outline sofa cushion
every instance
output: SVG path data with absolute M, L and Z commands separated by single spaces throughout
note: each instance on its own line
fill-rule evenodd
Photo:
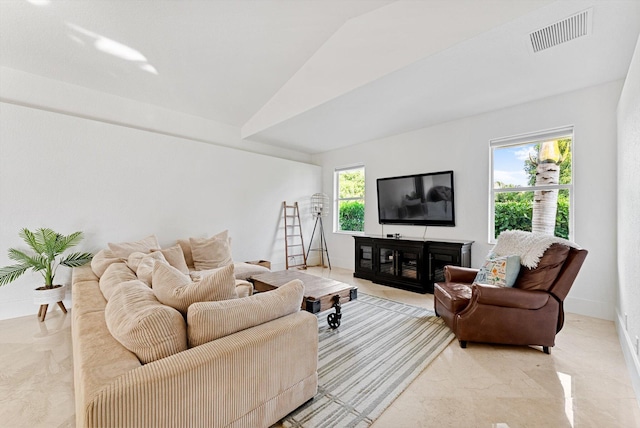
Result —
M 162 304 L 157 300 L 152 290 L 142 282 L 138 280 L 124 282 L 112 295 L 105 308 L 105 317 L 108 328 L 113 337 L 125 347 L 136 355 L 142 363 L 147 363 L 164 358 L 187 349 L 186 334 L 186 326 L 183 316 L 173 308 Z
M 153 273 L 153 290 L 159 301 L 175 308 L 185 315 L 189 306 L 196 302 L 223 300 L 237 298 L 235 287 L 234 266 L 231 264 L 197 281 L 192 281 L 191 278 L 170 265 L 160 263 L 156 263 Z
M 121 258 L 117 257 L 108 249 L 103 249 L 94 255 L 91 261 L 91 268 L 95 275 L 99 278 L 103 275 L 106 270 L 111 264 L 122 261 Z
M 186 262 L 184 253 L 181 246 L 178 244 L 174 245 L 174 246 L 164 249 L 159 250 L 169 264 L 177 269 L 184 274 L 189 274 L 189 269 Z
M 115 257 L 118 257 L 123 259 L 127 259 L 131 253 L 136 252 L 148 253 L 155 249 L 160 249 L 160 246 L 155 235 L 151 235 L 138 241 L 115 243 L 108 243 L 109 248 Z
M 255 264 L 253 264 L 242 262 L 234 263 L 234 268 L 236 280 L 237 279 L 245 280 L 251 276 L 270 272 L 270 270 L 266 267 Z
M 240 280 L 236 279 L 235 282 L 235 288 L 238 298 L 246 297 L 252 295 L 253 293 L 253 284 L 245 280 Z
M 192 304 L 188 309 L 187 320 L 188 343 L 191 348 L 228 335 L 290 314 L 299 311 L 302 303 L 304 288 L 303 283 L 299 280 L 294 280 L 272 291 L 242 298 L 215 302 L 201 302 Z
M 502 287 L 512 287 L 516 281 L 520 268 L 520 257 L 516 255 L 498 257 L 490 254 L 485 261 L 477 274 L 474 281 L 475 283 L 495 285 Z
M 152 286 L 152 277 L 154 265 L 158 262 L 168 264 L 162 252 L 158 251 L 155 251 L 147 254 L 139 252 L 132 253 L 127 260 L 127 264 L 129 268 L 135 271 L 138 279 L 144 282 L 149 286 Z
M 536 268 L 532 269 L 524 267 L 520 270 L 520 273 L 514 287 L 526 290 L 535 290 L 548 291 L 553 284 L 564 264 L 570 250 L 570 247 L 557 243 L 552 245 L 545 251 Z
M 228 233 L 226 230 L 210 238 L 189 238 L 195 270 L 203 270 L 219 268 L 233 263 L 230 243 L 228 237 Z
M 129 268 L 125 262 L 118 262 L 111 264 L 100 278 L 99 283 L 100 290 L 107 301 L 111 298 L 115 291 L 121 287 L 123 283 L 137 279 L 136 274 Z

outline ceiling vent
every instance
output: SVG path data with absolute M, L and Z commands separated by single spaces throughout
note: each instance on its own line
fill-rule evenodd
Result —
M 532 47 L 534 52 L 538 52 L 569 41 L 589 34 L 591 25 L 591 9 L 590 9 L 574 15 L 543 28 L 533 32 L 529 35 Z

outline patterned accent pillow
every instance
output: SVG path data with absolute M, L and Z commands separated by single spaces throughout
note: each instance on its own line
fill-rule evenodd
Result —
M 177 269 L 167 264 L 156 263 L 153 272 L 153 291 L 159 301 L 180 311 L 183 315 L 187 315 L 187 310 L 190 305 L 197 302 L 225 300 L 237 298 L 236 286 L 233 263 L 197 281 L 192 281 L 188 275 L 184 275 Z
M 516 255 L 499 257 L 490 254 L 485 261 L 475 278 L 474 283 L 487 284 L 503 287 L 513 287 L 520 270 L 520 257 Z

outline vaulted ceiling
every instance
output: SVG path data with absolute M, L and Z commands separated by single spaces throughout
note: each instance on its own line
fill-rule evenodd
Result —
M 125 1 L 71 0 L 0 0 L 0 66 L 6 67 L 236 126 L 241 137 L 306 153 L 321 152 L 594 85 L 624 78 L 640 31 L 640 1 L 462 0 L 242 0 Z M 532 47 L 530 33 L 586 11 L 588 34 L 535 53 Z

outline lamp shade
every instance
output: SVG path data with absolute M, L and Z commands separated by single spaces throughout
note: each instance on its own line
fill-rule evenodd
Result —
M 321 193 L 316 193 L 311 196 L 311 202 L 310 206 L 312 217 L 324 217 L 328 216 L 330 209 L 329 197 L 325 194 Z

